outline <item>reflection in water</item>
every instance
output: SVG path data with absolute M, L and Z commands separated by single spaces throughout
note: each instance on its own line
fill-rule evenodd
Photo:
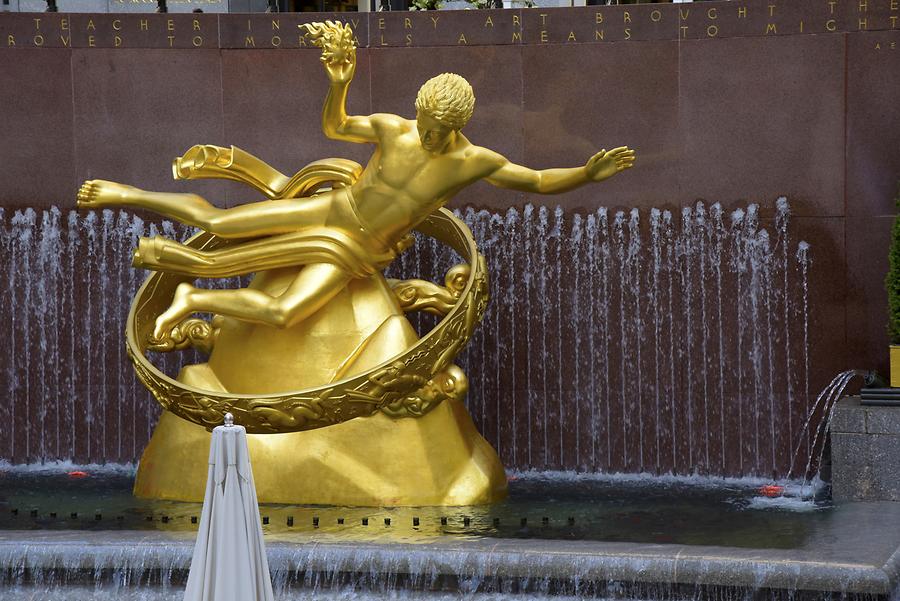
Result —
M 366 541 L 424 543 L 451 537 L 455 540 L 475 540 L 481 538 L 552 539 L 688 544 L 762 548 L 796 548 L 802 546 L 807 533 L 829 515 L 830 505 L 809 495 L 817 492 L 788 481 L 781 502 L 760 499 L 760 480 L 689 477 L 654 478 L 585 476 L 572 473 L 511 473 L 510 497 L 503 502 L 486 506 L 381 508 L 261 504 L 260 511 L 268 541 Z M 1 479 L 5 493 L 0 503 L 0 530 L 104 531 L 126 531 L 137 530 L 194 533 L 201 510 L 200 503 L 142 499 L 132 497 L 133 471 L 98 467 L 85 469 L 89 476 L 75 478 L 63 471 L 10 469 Z

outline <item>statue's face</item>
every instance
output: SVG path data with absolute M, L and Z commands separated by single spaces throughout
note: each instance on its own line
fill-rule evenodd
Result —
M 417 111 L 417 129 L 422 147 L 427 151 L 436 153 L 444 150 L 453 138 L 455 131 L 442 124 L 428 114 L 421 111 Z

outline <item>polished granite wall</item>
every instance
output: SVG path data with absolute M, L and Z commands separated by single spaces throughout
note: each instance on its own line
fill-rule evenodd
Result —
M 636 169 L 611 181 L 554 197 L 541 197 L 476 185 L 460 194 L 453 207 L 473 206 L 496 214 L 531 203 L 560 208 L 567 224 L 603 206 L 615 210 L 663 208 L 678 213 L 699 201 L 721 204 L 726 214 L 758 202 L 762 227 L 774 228 L 776 197 L 787 196 L 792 207 L 791 239 L 811 244 L 808 298 L 809 394 L 813 397 L 837 372 L 849 368 L 887 369 L 883 276 L 900 170 L 900 114 L 895 105 L 900 86 L 900 10 L 892 0 L 822 2 L 733 2 L 556 9 L 353 15 L 362 47 L 349 104 L 351 113 L 390 112 L 413 116 L 413 96 L 424 79 L 443 71 L 456 71 L 471 80 L 479 103 L 466 133 L 472 141 L 506 154 L 511 160 L 538 168 L 578 164 L 598 149 L 626 143 L 639 151 Z M 328 140 L 320 133 L 319 112 L 327 85 L 315 50 L 303 48 L 295 26 L 317 15 L 206 15 L 68 15 L 44 16 L 0 14 L 0 117 L 2 124 L 0 203 L 8 215 L 21 208 L 73 207 L 76 187 L 86 178 L 106 178 L 162 191 L 191 189 L 226 207 L 253 199 L 237 185 L 210 182 L 174 183 L 168 162 L 194 143 L 237 144 L 287 172 L 326 155 L 365 161 L 370 148 Z M 769 472 L 751 460 L 758 451 L 723 427 L 719 436 L 733 458 L 710 465 L 682 458 L 678 448 L 656 465 L 636 465 L 637 435 L 614 440 L 620 460 L 587 462 L 580 451 L 595 432 L 572 432 L 557 413 L 534 430 L 552 429 L 553 451 L 525 456 L 506 441 L 525 434 L 504 432 L 499 415 L 507 411 L 503 386 L 496 386 L 489 404 L 472 392 L 476 421 L 510 466 L 726 473 Z M 40 453 L 22 442 L 27 431 L 34 440 L 46 426 L 47 412 L 36 403 L 41 385 L 32 373 L 27 391 L 11 378 L 0 411 L 21 427 L 0 432 L 0 457 L 18 462 L 40 460 Z M 109 426 L 91 447 L 58 454 L 84 460 L 131 461 L 147 440 L 142 415 L 154 411 L 142 405 Z M 772 472 L 785 473 L 809 399 L 800 402 L 788 375 L 772 378 L 778 402 L 768 405 L 766 420 L 794 422 L 791 436 L 778 433 Z M 564 357 L 547 359 L 556 373 L 566 366 L 576 335 L 558 310 L 545 336 L 563 341 Z M 513 357 L 544 352 L 512 331 L 515 311 L 505 311 L 495 334 L 513 341 Z M 3 340 L 23 339 L 16 321 L 5 315 Z M 681 374 L 672 402 L 683 402 L 691 376 Z M 722 390 L 729 403 L 742 393 L 729 377 Z M 81 392 L 113 403 L 115 394 L 103 388 Z M 116 353 L 117 329 L 102 333 Z M 61 318 L 63 338 L 78 326 Z M 629 421 L 624 405 L 612 419 Z M 547 383 L 528 380 L 543 395 Z M 566 407 L 565 392 L 553 402 Z M 502 298 L 490 310 L 504 311 Z

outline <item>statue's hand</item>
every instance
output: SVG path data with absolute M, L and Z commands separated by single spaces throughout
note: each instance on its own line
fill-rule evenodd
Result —
M 339 61 L 330 60 L 323 54 L 321 58 L 325 67 L 329 80 L 333 83 L 349 83 L 354 76 L 356 63 L 355 56 L 355 48 L 350 52 L 350 58 Z
M 592 181 L 602 181 L 620 172 L 633 166 L 635 158 L 635 151 L 625 146 L 615 148 L 609 151 L 602 150 L 590 158 L 585 165 L 585 169 L 588 179 Z
M 321 59 L 325 67 L 327 75 L 332 83 L 348 83 L 354 75 L 356 63 L 355 44 L 352 30 L 349 25 L 345 25 L 339 22 L 327 21 L 323 23 L 319 22 L 304 24 L 300 26 L 315 45 L 323 49 Z

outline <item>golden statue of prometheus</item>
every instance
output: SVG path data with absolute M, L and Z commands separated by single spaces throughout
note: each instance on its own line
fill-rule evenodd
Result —
M 461 131 L 473 114 L 475 98 L 470 84 L 460 75 L 445 73 L 426 81 L 417 94 L 415 120 L 391 114 L 347 115 L 346 98 L 357 64 L 351 27 L 330 21 L 301 26 L 322 50 L 321 59 L 330 83 L 322 114 L 323 132 L 332 139 L 376 145 L 366 168 L 345 159 L 316 160 L 290 178 L 238 147 L 195 146 L 173 162 L 175 179 L 226 178 L 250 185 L 267 199 L 222 210 L 196 194 L 152 192 L 104 180 L 87 180 L 78 191 L 77 206 L 88 209 L 124 206 L 148 210 L 204 231 L 184 243 L 160 237 L 140 239 L 132 264 L 154 271 L 135 298 L 128 322 L 127 345 L 138 376 L 166 410 L 141 461 L 135 491 L 144 496 L 191 498 L 202 496 L 202 484 L 190 485 L 191 461 L 185 449 L 208 444 L 208 432 L 230 411 L 249 433 L 282 435 L 257 437 L 251 443 L 260 501 L 362 504 L 463 504 L 492 501 L 505 494 L 505 476 L 493 449 L 477 434 L 461 403 L 467 389 L 465 374 L 452 363 L 486 310 L 488 273 L 467 227 L 442 206 L 465 187 L 482 179 L 498 187 L 544 194 L 561 193 L 590 182 L 599 182 L 633 166 L 636 153 L 624 146 L 598 152 L 581 167 L 537 170 L 514 164 L 499 153 L 472 143 Z M 451 246 L 468 262 L 449 269 L 443 286 L 422 280 L 386 280 L 380 272 L 412 243 L 413 229 Z M 147 351 L 169 351 L 192 346 L 211 354 L 207 363 L 184 366 L 176 380 L 164 375 L 147 357 Z M 385 437 L 390 437 L 392 453 L 417 452 L 430 473 L 447 472 L 425 487 L 410 463 L 383 468 Z M 402 314 L 425 309 L 444 318 L 421 340 Z M 195 286 L 196 278 L 224 278 L 254 273 L 250 286 L 231 289 L 206 289 Z M 340 483 L 311 497 L 289 481 L 298 476 L 332 481 L 340 470 Z M 214 315 L 210 323 L 193 315 L 197 312 Z

